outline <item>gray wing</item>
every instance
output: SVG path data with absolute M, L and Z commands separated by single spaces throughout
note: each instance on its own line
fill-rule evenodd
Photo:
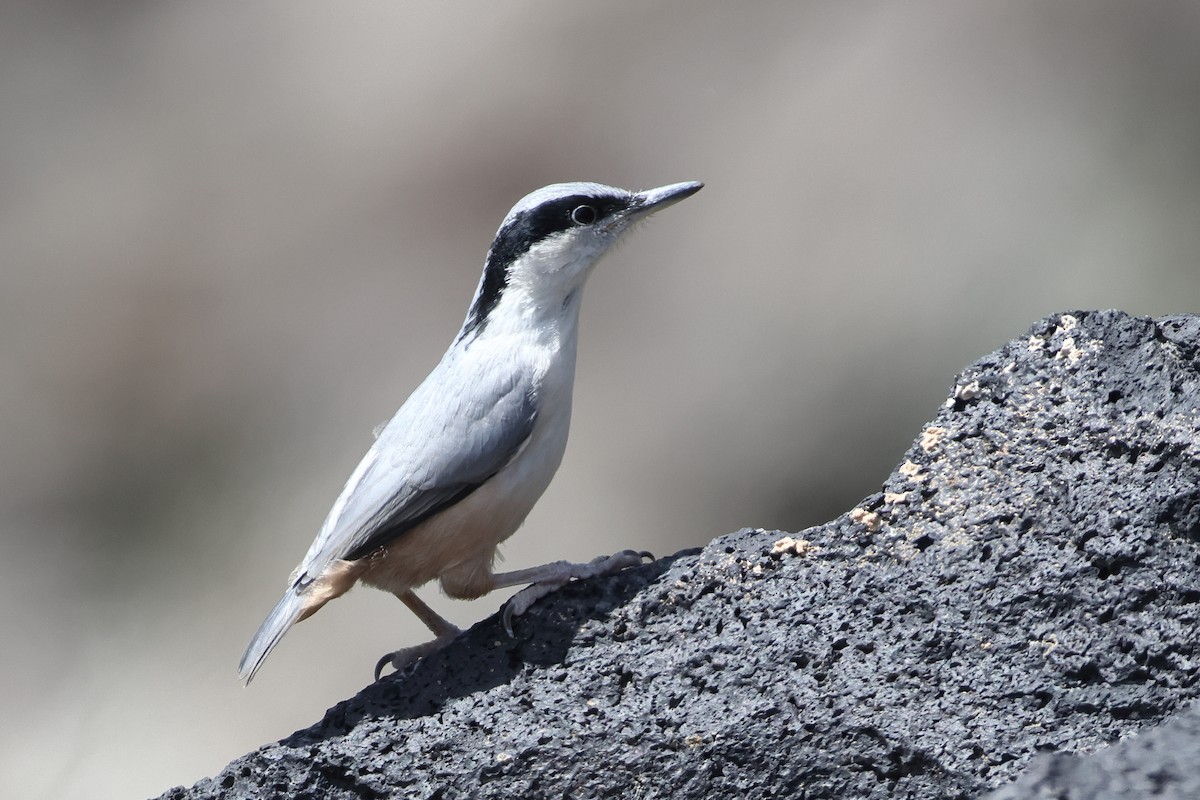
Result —
M 464 498 L 504 467 L 520 452 L 532 433 L 537 415 L 532 378 L 513 368 L 505 374 L 494 366 L 469 386 L 460 386 L 455 394 L 438 378 L 448 373 L 442 367 L 434 371 L 381 431 L 372 447 L 351 476 L 294 577 L 303 585 L 315 579 L 333 560 L 362 558 L 416 525 Z

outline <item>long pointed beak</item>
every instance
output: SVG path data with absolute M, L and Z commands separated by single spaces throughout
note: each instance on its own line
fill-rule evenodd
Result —
M 705 185 L 701 182 L 691 181 L 678 183 L 639 192 L 635 195 L 636 201 L 629 213 L 630 216 L 640 217 L 674 204 L 696 193 Z

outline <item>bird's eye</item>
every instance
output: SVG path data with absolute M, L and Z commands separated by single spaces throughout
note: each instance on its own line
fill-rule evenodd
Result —
M 573 222 L 578 225 L 588 225 L 594 223 L 598 216 L 596 209 L 593 206 L 584 204 L 577 207 L 571 211 L 570 217 Z

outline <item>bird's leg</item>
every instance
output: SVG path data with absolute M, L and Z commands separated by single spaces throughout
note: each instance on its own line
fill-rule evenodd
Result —
M 560 561 L 525 569 L 496 574 L 492 576 L 492 588 L 501 588 L 524 584 L 530 584 L 510 598 L 504 608 L 502 618 L 505 629 L 509 636 L 513 635 L 512 623 L 514 619 L 525 613 L 535 602 L 560 588 L 573 579 L 583 579 L 613 574 L 630 567 L 640 565 L 644 559 L 653 559 L 652 554 L 644 551 L 627 550 L 608 556 L 600 556 L 587 563 L 575 563 Z
M 423 601 L 410 589 L 396 594 L 433 633 L 436 638 L 423 644 L 397 650 L 381 657 L 375 666 L 375 680 L 378 681 L 384 668 L 390 664 L 396 671 L 416 659 L 439 650 L 460 634 L 461 630 L 436 612 Z
M 652 554 L 644 551 L 627 550 L 608 556 L 600 556 L 587 563 L 557 562 L 488 576 L 473 572 L 470 583 L 447 585 L 443 575 L 443 586 L 451 596 L 476 597 L 495 589 L 528 584 L 525 588 L 515 594 L 505 605 L 502 618 L 507 633 L 512 636 L 512 621 L 524 613 L 538 600 L 555 591 L 574 579 L 583 579 L 608 575 L 642 563 L 643 559 L 653 559 Z M 389 665 L 398 670 L 414 660 L 440 650 L 461 633 L 460 629 L 433 610 L 411 590 L 395 593 L 434 634 L 435 638 L 420 645 L 401 649 L 385 655 L 377 661 L 374 679 L 379 680 L 382 670 Z

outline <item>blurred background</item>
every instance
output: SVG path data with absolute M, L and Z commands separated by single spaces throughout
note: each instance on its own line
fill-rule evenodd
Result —
M 556 482 L 506 549 L 506 568 L 638 547 L 666 555 L 747 525 L 795 531 L 834 517 L 877 488 L 945 396 L 956 372 L 1055 310 L 1114 307 L 1149 315 L 1200 310 L 1200 3 L 1180 2 L 657 3 L 129 2 L 7 2 L 0 16 L 0 628 L 7 653 L 0 691 L 0 770 L 12 798 L 146 797 L 214 773 L 239 754 L 305 726 L 367 683 L 378 655 L 428 636 L 395 598 L 360 588 L 292 631 L 248 691 L 235 680 L 236 661 L 381 423 L 437 361 L 462 321 L 494 230 L 518 197 L 550 181 L 594 180 L 636 189 L 699 178 L 708 188 L 644 226 L 593 274 L 584 308 L 572 442 Z M 493 613 L 506 595 L 456 604 L 428 587 L 423 596 L 464 626 Z

